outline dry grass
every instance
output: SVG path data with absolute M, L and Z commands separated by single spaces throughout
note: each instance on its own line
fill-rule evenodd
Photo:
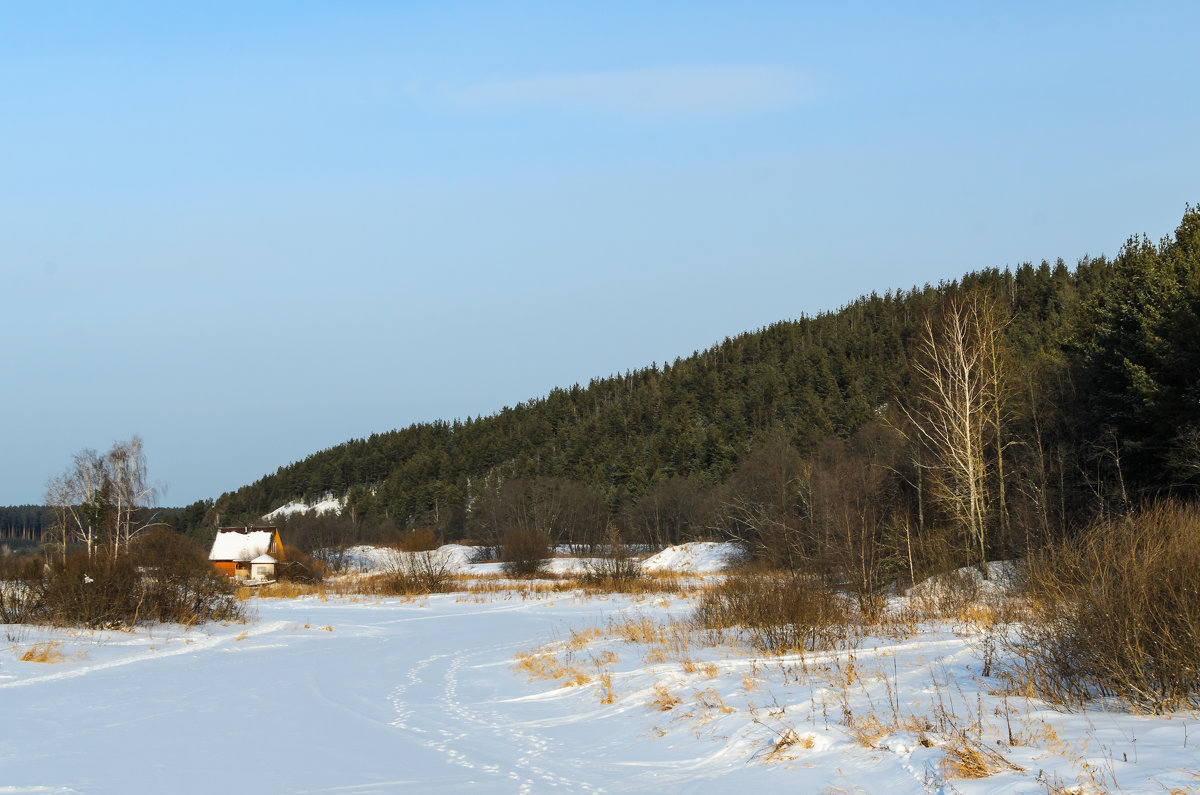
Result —
M 55 641 L 45 641 L 43 642 L 35 643 L 18 658 L 22 661 L 49 664 L 61 663 L 65 658 L 61 651 L 61 644 Z
M 591 681 L 591 678 L 578 667 L 564 662 L 552 652 L 539 650 L 516 654 L 514 668 L 526 675 L 529 681 L 543 680 L 548 681 L 562 681 L 565 686 L 579 686 Z
M 893 733 L 897 727 L 893 724 L 882 720 L 874 713 L 853 718 L 847 728 L 849 735 L 859 744 L 868 748 L 875 748 L 881 739 Z
M 568 638 L 560 644 L 562 648 L 569 652 L 576 652 L 581 650 L 602 637 L 602 633 L 599 628 L 591 627 L 583 629 L 572 631 Z
M 742 687 L 748 694 L 757 690 L 761 682 L 758 672 L 757 665 L 752 661 L 751 666 L 751 670 L 742 674 Z
M 599 675 L 600 697 L 601 704 L 612 704 L 616 699 L 616 695 L 613 689 L 611 672 L 605 671 Z
M 413 562 L 407 557 L 390 566 L 387 571 L 362 574 L 349 574 L 315 583 L 284 581 L 253 587 L 239 584 L 234 596 L 243 603 L 257 596 L 262 599 L 315 597 L 325 602 L 331 597 L 352 598 L 358 596 L 381 598 L 390 597 L 417 597 L 437 593 L 458 593 L 460 601 L 478 601 L 487 596 L 501 596 L 505 598 L 538 599 L 551 595 L 571 594 L 577 597 L 604 597 L 616 593 L 645 598 L 670 595 L 689 596 L 698 592 L 701 587 L 696 577 L 669 571 L 644 574 L 636 578 L 598 579 L 587 574 L 563 574 L 542 572 L 535 578 L 517 578 L 504 573 L 472 574 L 452 573 L 434 566 L 421 560 Z
M 239 599 L 245 601 L 254 596 L 263 599 L 292 599 L 313 596 L 324 602 L 328 600 L 329 588 L 323 583 L 304 583 L 297 581 L 280 581 L 251 588 L 240 585 L 236 594 Z
M 939 763 L 939 767 L 944 777 L 952 779 L 975 779 L 986 778 L 1003 769 L 1003 765 L 997 765 L 995 760 L 996 754 L 971 738 L 964 732 L 955 732 L 943 746 L 945 753 Z
M 714 710 L 723 714 L 729 714 L 734 712 L 735 710 L 727 705 L 720 694 L 714 688 L 710 687 L 696 693 L 695 700 L 698 705 L 709 710 Z
M 673 694 L 665 685 L 659 683 L 654 685 L 654 696 L 649 703 L 649 707 L 664 712 L 671 710 L 683 701 Z
M 794 748 L 810 750 L 814 747 L 815 739 L 811 733 L 800 735 L 792 726 L 781 730 L 772 742 L 765 755 L 761 756 L 761 761 L 768 764 L 789 761 L 795 758 L 789 751 Z

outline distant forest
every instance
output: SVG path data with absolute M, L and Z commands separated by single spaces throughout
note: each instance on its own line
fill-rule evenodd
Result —
M 13 541 L 35 541 L 40 538 L 44 529 L 48 529 L 52 522 L 49 509 L 40 505 L 12 506 L 0 507 L 0 541 L 8 540 Z
M 565 388 L 484 417 L 412 425 L 325 449 L 216 499 L 168 512 L 176 528 L 202 540 L 219 524 L 250 523 L 289 501 L 346 497 L 343 517 L 293 517 L 291 543 L 307 546 L 365 540 L 423 527 L 444 539 L 493 543 L 515 525 L 530 522 L 561 542 L 588 543 L 615 533 L 630 540 L 664 544 L 703 537 L 738 538 L 764 555 L 822 554 L 822 535 L 857 533 L 886 552 L 922 536 L 922 549 L 945 548 L 970 559 L 1012 554 L 1157 496 L 1193 497 L 1200 482 L 1200 213 L 1189 205 L 1175 234 L 1158 242 L 1132 236 L 1116 256 L 982 270 L 939 285 L 863 297 L 839 309 L 741 334 L 683 359 Z M 0 512 L 5 532 L 25 520 L 19 508 Z

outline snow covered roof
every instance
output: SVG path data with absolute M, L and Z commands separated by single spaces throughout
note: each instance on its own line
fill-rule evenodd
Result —
M 272 527 L 233 527 L 229 528 L 220 528 L 212 546 L 209 557 L 209 561 L 231 561 L 246 562 L 268 553 L 277 531 Z
M 262 554 L 250 561 L 253 564 L 273 564 L 278 563 L 276 559 L 268 554 Z

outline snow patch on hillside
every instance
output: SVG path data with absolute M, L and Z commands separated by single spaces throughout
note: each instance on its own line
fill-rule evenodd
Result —
M 1014 590 L 1019 585 L 1021 576 L 1021 562 L 1013 560 L 992 561 L 987 564 L 988 578 L 984 577 L 982 570 L 977 566 L 964 567 L 954 571 L 933 576 L 913 586 L 909 591 L 910 596 L 937 599 L 960 595 L 983 599 L 1004 595 Z
M 729 542 L 691 542 L 669 547 L 645 560 L 642 567 L 647 571 L 677 571 L 687 573 L 711 573 L 723 571 L 728 568 L 744 555 L 744 551 L 738 544 Z
M 297 514 L 314 513 L 318 515 L 329 513 L 340 515 L 344 506 L 344 500 L 330 497 L 329 497 L 311 505 L 299 500 L 290 502 L 266 514 L 262 518 L 267 521 L 271 521 Z

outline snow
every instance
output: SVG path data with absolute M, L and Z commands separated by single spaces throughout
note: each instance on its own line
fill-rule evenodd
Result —
M 273 557 L 265 553 L 255 558 L 250 562 L 253 564 L 273 564 L 279 562 Z
M 982 599 L 997 598 L 1010 592 L 1018 585 L 1021 576 L 1020 561 L 988 561 L 988 575 L 986 579 L 979 566 L 964 567 L 947 574 L 932 577 L 912 587 L 909 592 L 909 596 L 929 598 L 945 598 L 964 593 Z
M 239 528 L 219 531 L 215 539 L 208 560 L 219 561 L 249 561 L 267 552 L 274 537 L 274 530 L 253 530 L 244 532 Z
M 327 496 L 326 498 L 311 505 L 299 500 L 290 502 L 261 517 L 265 521 L 274 521 L 278 519 L 296 514 L 313 513 L 320 515 L 326 513 L 340 514 L 344 506 L 344 500 Z
M 951 621 L 924 623 L 911 634 L 863 638 L 852 648 L 773 657 L 736 642 L 645 638 L 621 627 L 685 618 L 695 607 L 695 595 L 589 596 L 581 592 L 480 591 L 407 600 L 346 597 L 252 600 L 249 623 L 89 632 L 6 625 L 0 655 L 0 708 L 8 727 L 0 744 L 0 792 L 205 793 L 237 787 L 275 792 L 733 792 L 1026 793 L 1082 785 L 1081 791 L 1184 792 L 1200 788 L 1200 733 L 1194 715 L 1140 716 L 1107 702 L 1073 714 L 1003 691 L 1001 683 L 982 674 L 985 649 L 978 632 Z M 945 762 L 956 737 L 1003 762 L 985 779 L 952 779 Z M 716 565 L 712 547 L 696 547 L 664 557 L 685 572 Z M 518 661 L 554 661 L 583 675 L 580 680 L 532 677 Z M 48 642 L 63 656 L 56 665 L 19 660 L 34 644 Z M 446 550 L 470 571 L 495 564 L 469 564 L 462 548 Z
M 642 566 L 648 572 L 674 571 L 693 574 L 708 574 L 723 571 L 741 556 L 742 550 L 738 545 L 726 542 L 693 542 L 667 548 L 643 561 Z M 449 543 L 433 553 L 454 573 L 483 575 L 501 573 L 504 565 L 498 562 L 474 563 L 478 553 L 477 548 Z M 399 558 L 407 554 L 389 548 L 362 545 L 349 548 L 346 552 L 345 561 L 347 568 L 362 573 L 384 570 L 395 565 Z M 548 560 L 545 570 L 549 574 L 564 575 L 577 574 L 585 570 L 593 559 L 573 557 L 556 557 Z M 568 547 L 558 547 L 557 553 L 564 556 Z
M 743 553 L 742 548 L 736 544 L 725 542 L 692 542 L 669 547 L 645 560 L 642 567 L 647 571 L 675 571 L 695 573 L 712 573 L 722 571 L 734 564 Z
M 378 547 L 367 545 L 357 545 L 346 550 L 344 564 L 347 569 L 360 573 L 367 573 L 383 571 L 395 568 L 406 558 L 414 554 L 387 547 Z M 436 562 L 445 566 L 450 573 L 464 573 L 471 568 L 471 562 L 476 554 L 476 548 L 457 544 L 447 544 L 431 552 Z

